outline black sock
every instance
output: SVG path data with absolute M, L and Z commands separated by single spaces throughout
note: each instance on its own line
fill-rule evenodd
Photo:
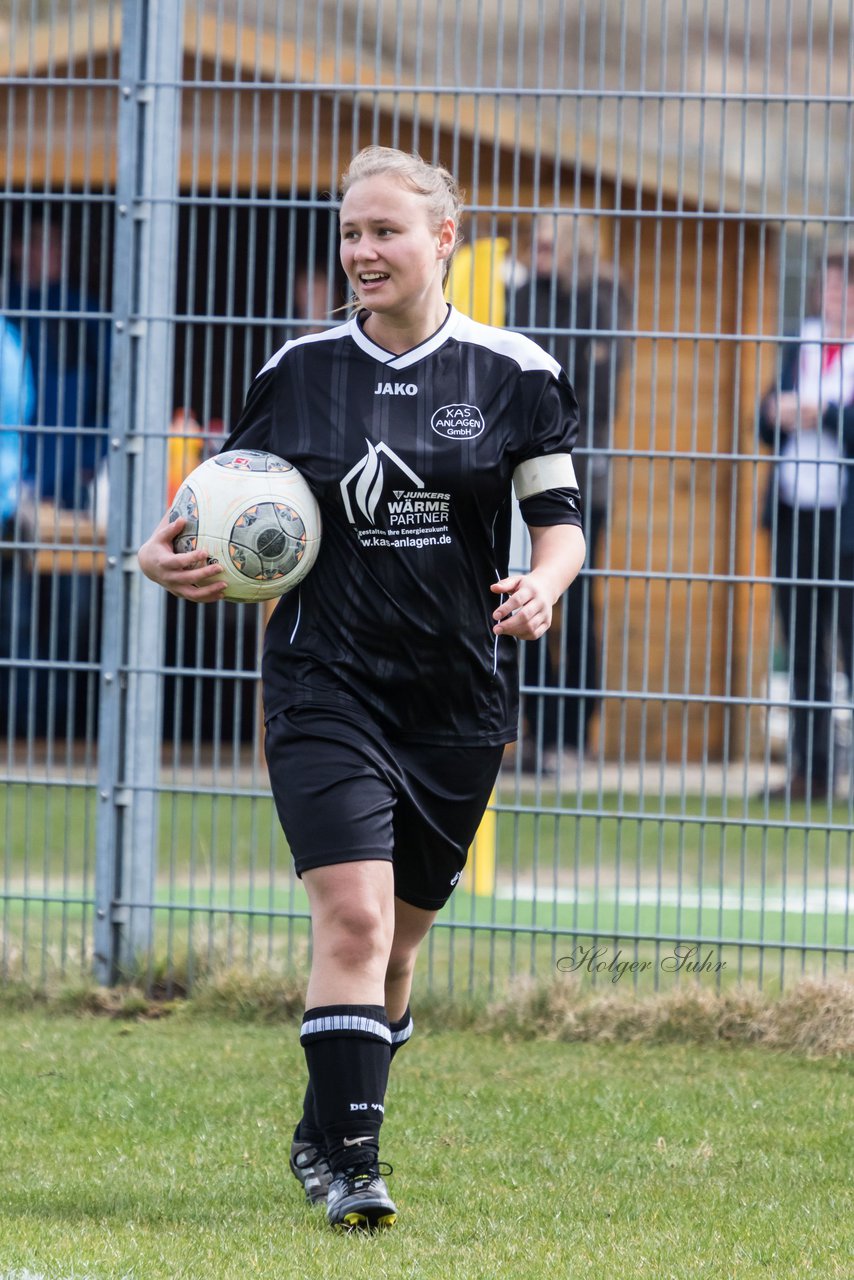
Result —
M 316 1122 L 323 1134 L 328 1159 L 334 1173 L 345 1167 L 360 1167 L 377 1161 L 390 1057 L 391 1034 L 384 1007 L 369 1005 L 333 1005 L 306 1010 L 300 1039 L 305 1051 Z
M 310 1142 L 317 1146 L 323 1147 L 324 1143 L 323 1132 L 317 1117 L 315 1096 L 311 1080 L 309 1080 L 304 1099 L 302 1116 L 293 1136 L 298 1141 Z M 388 1023 L 391 1034 L 390 1059 L 393 1060 L 398 1050 L 404 1046 L 412 1035 L 413 1025 L 409 1004 L 399 1020 Z
M 405 1012 L 399 1020 L 388 1023 L 391 1034 L 391 1059 L 393 1060 L 395 1055 L 407 1042 L 412 1035 L 413 1023 L 409 1005 L 407 1005 Z
M 309 1142 L 322 1149 L 324 1145 L 323 1133 L 317 1118 L 313 1086 L 310 1079 L 305 1092 L 301 1118 L 294 1133 L 294 1139 L 298 1141 Z

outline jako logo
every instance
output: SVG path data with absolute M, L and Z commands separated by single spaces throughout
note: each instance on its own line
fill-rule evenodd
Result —
M 375 448 L 367 439 L 367 453 L 347 474 L 339 484 L 347 516 L 351 524 L 357 524 L 355 512 L 359 512 L 370 525 L 376 525 L 376 510 L 383 492 L 385 479 L 383 464 L 379 455 L 384 455 L 395 466 L 419 489 L 424 489 L 424 483 L 384 442 Z
M 378 382 L 374 395 L 400 395 L 413 396 L 417 395 L 418 391 L 417 385 L 412 383 L 405 384 L 401 383 Z

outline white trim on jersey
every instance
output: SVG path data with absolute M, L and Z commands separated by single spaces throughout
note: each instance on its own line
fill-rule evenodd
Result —
M 373 1019 L 357 1015 L 328 1015 L 303 1021 L 301 1028 L 301 1037 L 327 1032 L 348 1031 L 367 1034 L 391 1044 L 392 1034 L 388 1026 Z
M 395 354 L 373 342 L 364 332 L 355 315 L 345 323 L 338 324 L 320 333 L 306 335 L 290 340 L 271 357 L 260 371 L 258 377 L 274 368 L 288 351 L 297 346 L 313 342 L 336 340 L 349 336 L 361 350 L 389 369 L 403 370 L 418 363 L 436 352 L 451 338 L 482 347 L 513 360 L 523 371 L 544 370 L 557 377 L 561 371 L 558 362 L 534 342 L 520 333 L 476 322 L 449 305 L 447 318 L 437 331 L 424 342 L 402 354 Z
M 534 341 L 520 333 L 480 323 L 460 313 L 454 311 L 457 321 L 453 334 L 458 340 L 482 346 L 495 353 L 512 359 L 522 371 L 545 370 L 558 377 L 561 367 L 558 362 Z
M 293 643 L 300 625 L 301 615 L 301 587 L 297 586 L 297 615 L 293 630 L 290 636 L 290 643 Z
M 577 488 L 577 480 L 570 453 L 555 453 L 527 460 L 519 464 L 514 471 L 512 479 L 517 500 L 521 502 L 528 498 L 552 489 L 565 488 Z
M 312 342 L 340 339 L 349 333 L 349 324 L 338 323 L 323 332 L 308 334 L 288 341 L 272 355 L 256 376 L 259 377 L 278 365 L 285 353 L 297 346 Z
M 373 342 L 364 331 L 358 321 L 358 317 L 354 315 L 348 327 L 351 336 L 359 348 L 390 369 L 401 370 L 419 362 L 437 351 L 453 334 L 455 316 L 459 315 L 450 306 L 447 318 L 435 333 L 415 347 L 401 354 L 393 353 Z

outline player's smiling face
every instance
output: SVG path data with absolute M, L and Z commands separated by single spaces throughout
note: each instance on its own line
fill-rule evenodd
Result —
M 375 313 L 404 321 L 442 302 L 442 268 L 454 244 L 455 227 L 452 219 L 446 218 L 437 231 L 429 225 L 427 200 L 391 175 L 380 175 L 356 181 L 343 198 L 340 216 L 341 242 L 340 252 L 341 262 L 352 288 L 364 306 Z

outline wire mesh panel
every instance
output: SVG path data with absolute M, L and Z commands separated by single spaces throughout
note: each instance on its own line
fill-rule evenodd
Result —
M 308 945 L 306 902 L 268 796 L 258 675 L 267 612 L 254 605 L 191 606 L 142 582 L 133 554 L 190 470 L 235 426 L 250 381 L 285 339 L 341 322 L 348 300 L 337 252 L 338 179 L 354 151 L 373 141 L 416 151 L 451 168 L 466 191 L 467 215 L 449 286 L 450 301 L 476 318 L 527 332 L 565 365 L 580 405 L 577 459 L 589 548 L 583 575 L 560 604 L 549 638 L 521 648 L 522 717 L 462 882 L 429 939 L 421 980 L 464 992 L 503 984 L 509 976 L 571 972 L 597 982 L 755 979 L 765 985 L 848 966 L 852 869 L 851 702 L 854 623 L 854 489 L 847 473 L 854 442 L 852 215 L 852 0 L 816 0 L 808 6 L 680 0 L 365 4 L 364 0 L 184 0 L 184 4 L 12 1 L 0 44 L 5 159 L 2 240 L 4 542 L 0 570 L 3 748 L 3 974 L 142 967 L 150 982 L 183 985 L 214 963 L 301 965 Z M 519 524 L 512 555 L 524 567 L 527 536 Z
M 115 167 L 115 100 L 118 63 L 119 5 L 106 5 L 74 18 L 66 7 L 11 4 L 0 17 L 0 112 L 3 143 L 0 248 L 0 333 L 2 340 L 2 549 L 0 553 L 0 728 L 3 755 L 0 823 L 3 862 L 1 967 L 5 978 L 81 970 L 90 966 L 97 807 L 93 784 L 97 770 L 103 554 L 92 498 L 107 449 L 112 285 L 112 177 Z

